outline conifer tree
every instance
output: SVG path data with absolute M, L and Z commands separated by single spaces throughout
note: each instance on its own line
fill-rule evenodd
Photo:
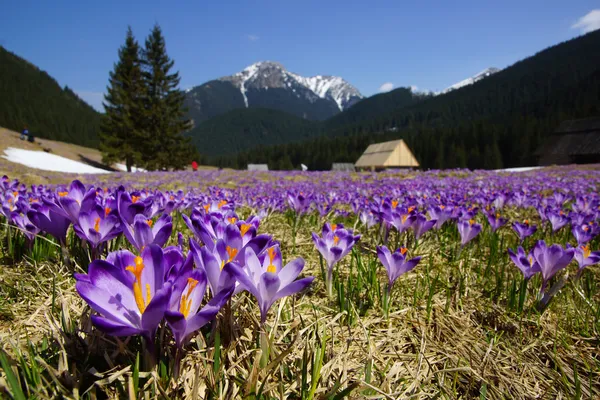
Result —
M 178 72 L 170 73 L 175 63 L 167 54 L 165 40 L 159 26 L 155 25 L 145 42 L 145 48 L 142 54 L 143 77 L 147 93 L 145 101 L 145 151 L 142 155 L 143 165 L 149 170 L 164 169 L 181 169 L 189 163 L 196 152 L 188 137 L 182 134 L 191 128 L 190 121 L 183 119 L 185 111 L 183 105 L 185 94 L 178 87 L 180 80 Z
M 141 123 L 143 115 L 143 100 L 145 93 L 139 55 L 140 51 L 138 42 L 134 38 L 131 28 L 129 27 L 126 36 L 125 44 L 119 49 L 119 59 L 109 77 L 109 83 L 103 104 L 105 109 L 105 114 L 102 121 L 100 137 L 101 141 L 100 146 L 103 156 L 103 162 L 110 164 L 119 161 L 123 161 L 127 167 L 127 171 L 131 171 L 132 166 L 141 164 L 143 150 L 143 127 Z

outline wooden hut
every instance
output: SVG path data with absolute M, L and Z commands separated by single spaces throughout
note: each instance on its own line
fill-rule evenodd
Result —
M 554 133 L 545 138 L 544 142 L 536 152 L 535 154 L 538 158 L 538 163 L 543 166 L 550 165 L 579 164 L 600 163 L 600 117 L 582 119 L 565 121 L 561 123 Z
M 250 171 L 268 171 L 268 165 L 266 164 L 248 164 L 247 166 L 247 170 Z
M 382 170 L 390 168 L 418 168 L 419 164 L 409 148 L 401 138 L 398 140 L 374 144 L 371 144 L 357 161 L 354 166 L 360 170 Z

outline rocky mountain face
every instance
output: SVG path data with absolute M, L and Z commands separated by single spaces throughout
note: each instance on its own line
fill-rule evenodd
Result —
M 359 91 L 343 79 L 335 76 L 323 76 L 305 77 L 289 72 L 280 63 L 267 61 L 256 63 L 233 75 L 220 78 L 188 90 L 185 104 L 188 109 L 188 116 L 197 124 L 215 116 L 220 115 L 237 108 L 267 108 L 286 112 L 308 120 L 324 120 L 350 107 L 363 98 Z

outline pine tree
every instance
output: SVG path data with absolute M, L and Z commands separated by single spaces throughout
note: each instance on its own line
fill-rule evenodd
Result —
M 142 156 L 143 163 L 146 168 L 151 170 L 172 168 L 177 169 L 182 169 L 189 163 L 196 153 L 188 137 L 183 136 L 183 132 L 191 128 L 190 121 L 183 119 L 185 111 L 183 104 L 185 93 L 177 88 L 180 82 L 179 72 L 169 73 L 175 64 L 167 54 L 165 40 L 159 26 L 155 25 L 145 42 L 145 48 L 142 54 L 143 76 L 147 92 L 145 104 L 146 116 L 145 132 L 147 149 Z
M 141 124 L 144 90 L 139 54 L 139 46 L 132 33 L 131 28 L 128 28 L 125 43 L 119 50 L 119 59 L 109 77 L 109 84 L 104 102 L 105 114 L 102 121 L 100 137 L 101 141 L 100 146 L 103 156 L 103 162 L 110 164 L 119 161 L 124 161 L 128 172 L 135 165 L 139 165 L 142 158 L 143 144 L 142 128 Z

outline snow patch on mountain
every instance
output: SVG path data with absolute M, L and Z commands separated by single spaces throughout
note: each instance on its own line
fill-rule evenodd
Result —
M 459 88 L 473 84 L 500 71 L 501 70 L 497 68 L 491 67 L 492 68 L 487 68 L 479 73 L 473 76 L 463 80 L 450 86 L 442 91 L 441 94 L 443 94 Z

